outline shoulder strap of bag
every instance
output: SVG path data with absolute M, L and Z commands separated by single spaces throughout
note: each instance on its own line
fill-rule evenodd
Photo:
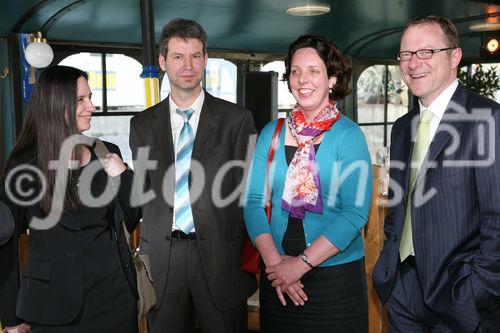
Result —
M 108 148 L 105 145 L 100 139 L 95 139 L 95 144 L 94 149 L 93 149 L 97 156 L 100 161 L 106 159 L 106 156 L 109 152 Z
M 101 162 L 106 159 L 106 155 L 110 152 L 103 142 L 102 141 L 102 140 L 96 138 L 95 141 L 95 145 L 93 149 L 96 155 Z M 116 234 L 117 231 L 119 227 L 122 223 L 121 213 L 119 212 L 115 209 L 115 219 L 114 217 L 115 222 L 113 226 L 115 230 L 115 237 L 118 238 Z M 127 229 L 123 226 L 123 228 L 127 242 L 130 242 L 130 234 L 129 234 Z M 119 203 L 115 195 L 115 203 L 119 208 Z M 117 191 L 117 190 L 113 183 L 112 184 L 116 195 Z
M 283 125 L 285 121 L 285 118 L 279 118 L 272 138 L 270 148 L 268 154 L 266 173 L 266 201 L 265 210 L 268 221 L 270 223 L 272 207 L 272 194 L 270 190 L 269 182 L 269 178 L 270 168 L 273 161 L 279 136 L 281 132 Z
M 108 148 L 105 145 L 102 140 L 96 138 L 95 141 L 95 145 L 93 149 L 100 162 L 104 165 L 103 162 L 106 158 L 106 155 L 110 152 Z M 109 178 L 113 187 L 115 194 L 117 193 L 117 189 L 115 185 L 111 179 Z

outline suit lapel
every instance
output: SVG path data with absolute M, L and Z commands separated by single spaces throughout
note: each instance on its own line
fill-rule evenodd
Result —
M 154 117 L 154 121 L 151 125 L 156 144 L 152 146 L 152 149 L 159 149 L 160 161 L 164 162 L 167 167 L 173 164 L 175 160 L 174 148 L 173 147 L 172 130 L 170 116 L 169 105 L 169 101 L 168 97 L 158 104 L 158 109 L 153 111 Z
M 432 142 L 431 142 L 427 156 L 428 161 L 435 161 L 437 157 L 446 146 L 453 137 L 452 131 L 459 134 L 463 123 L 459 121 L 456 118 L 465 112 L 466 96 L 467 92 L 460 84 L 454 93 L 440 122 Z
M 192 155 L 192 159 L 200 160 L 209 145 L 209 143 L 215 134 L 215 130 L 217 121 L 218 114 L 215 110 L 214 100 L 212 96 L 205 92 L 205 97 L 199 121 L 194 143 Z
M 422 166 L 420 169 L 416 179 L 414 188 L 416 188 L 419 183 L 424 180 L 427 170 L 424 166 L 425 162 L 429 163 L 428 168 L 436 167 L 437 159 L 445 147 L 449 147 L 448 143 L 454 138 L 454 133 L 459 134 L 462 126 L 462 122 L 458 121 L 458 117 L 465 112 L 466 95 L 467 93 L 465 89 L 459 84 L 448 105 L 439 124 L 433 139 L 430 145 Z M 459 138 L 455 138 L 455 140 L 459 140 Z
M 401 186 L 405 191 L 403 192 L 407 193 L 409 184 L 410 172 L 410 167 L 413 147 L 414 143 L 412 139 L 412 119 L 418 115 L 418 109 L 413 109 L 408 115 L 401 127 L 400 132 L 401 130 L 400 138 L 398 141 L 393 153 L 395 156 L 390 157 L 396 161 L 400 161 L 404 163 L 404 169 L 400 172 L 402 172 Z

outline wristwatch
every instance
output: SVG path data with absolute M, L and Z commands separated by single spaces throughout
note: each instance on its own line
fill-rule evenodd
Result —
M 307 264 L 310 268 L 314 268 L 314 267 L 309 260 L 308 256 L 304 253 L 302 253 L 299 255 L 302 261 Z

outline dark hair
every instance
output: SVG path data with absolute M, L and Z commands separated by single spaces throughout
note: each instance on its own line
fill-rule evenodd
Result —
M 65 66 L 54 66 L 46 69 L 40 74 L 35 85 L 28 107 L 28 111 L 19 137 L 7 160 L 5 170 L 9 168 L 13 162 L 30 149 L 36 148 L 37 165 L 47 181 L 47 189 L 43 196 L 40 204 L 42 209 L 47 214 L 50 210 L 55 184 L 55 171 L 49 169 L 49 161 L 59 159 L 59 152 L 64 140 L 71 135 L 79 133 L 77 126 L 76 114 L 77 104 L 77 82 L 80 76 L 88 80 L 87 73 L 76 68 Z M 76 210 L 80 205 L 77 194 L 77 178 L 72 176 L 77 172 L 72 170 L 68 182 L 68 189 L 64 203 L 64 209 Z M 81 147 L 76 147 L 72 153 L 72 159 L 79 160 L 81 156 Z
M 456 48 L 459 47 L 459 41 L 458 32 L 456 27 L 450 19 L 433 15 L 429 15 L 431 16 L 413 18 L 403 29 L 403 35 L 410 26 L 424 25 L 427 24 L 432 25 L 434 24 L 440 27 L 445 39 L 444 42 L 448 44 L 447 46 Z
M 159 50 L 161 55 L 166 56 L 168 51 L 168 43 L 170 39 L 176 37 L 181 38 L 185 40 L 191 38 L 197 39 L 201 41 L 203 45 L 203 53 L 206 54 L 207 52 L 206 48 L 207 46 L 207 35 L 203 28 L 200 24 L 195 21 L 187 19 L 181 18 L 175 18 L 163 27 L 160 37 L 159 42 Z
M 351 78 L 352 69 L 350 68 L 348 60 L 344 57 L 340 51 L 334 43 L 328 39 L 322 36 L 306 34 L 299 37 L 290 45 L 285 62 L 286 71 L 283 75 L 283 80 L 288 82 L 289 91 L 290 87 L 289 79 L 291 71 L 291 65 L 292 59 L 296 51 L 303 48 L 311 48 L 315 49 L 318 55 L 323 61 L 326 67 L 328 77 L 336 77 L 337 81 L 329 94 L 329 98 L 335 100 L 339 100 L 348 95 L 351 91 L 349 85 Z
M 23 124 L 23 128 L 16 141 L 13 148 L 8 156 L 4 165 L 4 168 L 0 169 L 0 180 L 4 180 L 7 170 L 12 166 L 15 160 L 22 156 L 31 148 L 35 147 L 36 137 L 36 130 L 32 112 L 29 109 L 25 117 Z

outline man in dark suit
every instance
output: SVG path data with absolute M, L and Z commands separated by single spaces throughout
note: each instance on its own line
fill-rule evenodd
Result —
M 196 22 L 184 19 L 176 19 L 164 26 L 160 39 L 159 63 L 170 79 L 171 91 L 169 97 L 158 104 L 132 118 L 130 132 L 130 143 L 133 153 L 137 157 L 138 148 L 149 147 L 149 159 L 157 162 L 156 168 L 146 170 L 140 163 L 136 163 L 136 172 L 146 174 L 146 184 L 157 196 L 144 205 L 140 247 L 142 253 L 149 255 L 157 298 L 157 306 L 149 316 L 152 332 L 192 332 L 196 318 L 203 332 L 247 332 L 247 299 L 256 289 L 255 277 L 240 270 L 240 261 L 245 231 L 241 210 L 237 198 L 229 203 L 219 202 L 239 189 L 243 178 L 243 168 L 232 168 L 221 178 L 216 176 L 225 163 L 236 160 L 245 160 L 250 136 L 255 133 L 253 118 L 248 110 L 210 95 L 201 88 L 200 84 L 207 62 L 206 35 L 202 27 Z
M 391 185 L 389 197 L 393 203 L 384 225 L 386 240 L 373 273 L 373 282 L 380 298 L 387 306 L 389 320 L 393 332 L 498 332 L 500 325 L 500 134 L 500 105 L 470 92 L 457 82 L 457 70 L 462 56 L 456 28 L 450 20 L 433 16 L 413 20 L 404 28 L 398 57 L 403 78 L 413 94 L 419 98 L 419 106 L 395 122 L 391 136 Z

